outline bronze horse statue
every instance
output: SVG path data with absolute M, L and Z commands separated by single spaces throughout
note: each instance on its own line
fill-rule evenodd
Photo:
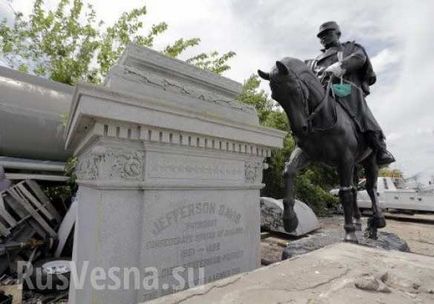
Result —
M 269 81 L 273 99 L 280 104 L 288 117 L 291 130 L 297 145 L 285 166 L 284 173 L 285 190 L 283 220 L 285 230 L 289 232 L 295 230 L 298 224 L 298 220 L 294 210 L 294 179 L 297 172 L 305 167 L 311 162 L 320 162 L 336 168 L 339 176 L 340 184 L 339 196 L 344 212 L 344 219 L 345 241 L 357 243 L 358 241 L 354 230 L 361 229 L 361 215 L 357 205 L 357 190 L 354 186 L 354 182 L 358 183 L 357 172 L 358 163 L 364 167 L 366 175 L 366 189 L 372 202 L 372 216 L 368 221 L 367 232 L 370 238 L 377 238 L 377 228 L 385 227 L 386 223 L 381 210 L 378 206 L 376 187 L 378 172 L 375 153 L 369 148 L 365 138 L 358 130 L 353 120 L 338 102 L 330 94 L 331 79 L 325 90 L 319 80 L 303 61 L 287 57 L 277 62 L 269 73 L 258 70 L 259 77 Z

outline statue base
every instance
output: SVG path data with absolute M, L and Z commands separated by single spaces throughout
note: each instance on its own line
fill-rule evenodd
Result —
M 291 241 L 282 253 L 282 260 L 283 260 L 313 251 L 332 244 L 342 242 L 345 233 L 340 229 L 332 230 L 320 230 L 319 232 L 302 239 Z M 363 231 L 355 231 L 360 245 L 388 250 L 393 250 L 406 252 L 410 252 L 410 249 L 405 240 L 401 239 L 400 237 L 393 233 L 378 231 L 378 239 L 374 240 L 366 237 Z

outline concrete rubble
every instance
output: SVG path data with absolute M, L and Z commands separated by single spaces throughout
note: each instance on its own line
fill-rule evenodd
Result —
M 160 304 L 181 303 L 185 304 L 204 303 L 295 303 L 324 304 L 393 303 L 434 303 L 434 258 L 426 256 L 395 251 L 388 251 L 357 245 L 345 243 L 337 243 L 309 253 L 247 273 L 237 275 L 215 282 L 154 300 L 147 303 Z
M 307 204 L 295 199 L 294 210 L 299 220 L 299 223 L 295 231 L 288 233 L 283 226 L 282 215 L 284 207 L 283 206 L 283 199 L 278 200 L 270 197 L 261 197 L 260 201 L 261 215 L 261 228 L 265 230 L 275 232 L 287 234 L 295 236 L 301 236 L 321 228 L 318 219 L 312 209 Z

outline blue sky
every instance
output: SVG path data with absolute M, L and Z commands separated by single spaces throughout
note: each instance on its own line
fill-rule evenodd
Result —
M 149 9 L 146 20 L 150 25 L 165 20 L 169 25 L 169 30 L 156 41 L 157 50 L 180 37 L 198 37 L 202 39 L 201 45 L 185 54 L 185 58 L 203 51 L 216 50 L 223 52 L 233 50 L 238 54 L 231 62 L 232 69 L 225 76 L 241 82 L 258 69 L 269 69 L 277 59 L 288 56 L 304 59 L 316 57 L 321 47 L 316 36 L 317 28 L 323 21 L 335 20 L 340 24 L 342 31 L 342 40 L 355 40 L 365 46 L 372 60 L 378 78 L 367 101 L 386 134 L 390 149 L 395 155 L 398 161 L 392 166 L 401 169 L 409 176 L 422 171 L 427 175 L 434 174 L 434 75 L 434 28 L 433 24 L 434 2 L 429 0 L 409 1 L 400 0 L 362 1 L 330 0 L 326 1 L 312 0 L 196 0 L 180 1 L 158 0 L 141 1 L 137 0 L 122 1 L 88 0 L 96 7 L 98 17 L 109 23 L 124 11 L 144 5 Z M 33 0 L 13 0 L 12 4 L 16 10 L 29 13 Z M 46 0 L 48 6 L 57 1 Z M 262 86 L 268 92 L 267 83 Z

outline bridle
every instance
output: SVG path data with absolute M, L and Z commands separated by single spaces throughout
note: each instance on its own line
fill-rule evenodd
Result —
M 301 86 L 303 85 L 308 88 L 307 84 L 294 72 L 292 72 L 296 78 L 298 86 L 297 89 L 301 91 L 302 100 L 304 107 L 304 115 L 307 122 L 307 133 L 311 133 L 317 131 L 323 131 L 327 129 L 316 128 L 314 131 L 312 124 L 313 119 L 317 116 L 320 111 L 325 105 L 328 98 L 331 87 L 332 79 L 329 80 L 326 88 L 324 96 L 315 108 L 310 112 L 309 96 L 306 97 L 304 91 Z

